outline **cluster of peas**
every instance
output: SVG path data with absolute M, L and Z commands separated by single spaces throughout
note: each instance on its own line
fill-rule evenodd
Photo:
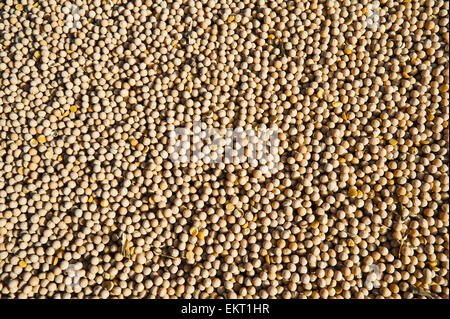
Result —
M 449 2 L 442 0 L 366 0 L 72 0 L 4 0 L 0 5 L 0 298 L 448 298 L 449 262 Z M 195 121 L 218 131 L 237 128 L 250 130 L 277 125 L 280 151 L 272 171 L 244 162 L 208 162 L 201 160 L 178 162 L 171 160 L 168 134 L 178 127 L 191 127 Z

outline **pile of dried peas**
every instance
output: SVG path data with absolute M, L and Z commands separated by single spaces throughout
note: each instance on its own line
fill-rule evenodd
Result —
M 449 264 L 449 3 L 443 0 L 150 0 L 72 0 L 3 0 L 0 4 L 0 298 L 448 298 Z M 201 159 L 180 163 L 172 160 L 168 132 L 178 127 L 191 127 L 195 120 L 217 130 L 277 126 L 280 149 L 273 173 L 245 162 L 208 162 Z

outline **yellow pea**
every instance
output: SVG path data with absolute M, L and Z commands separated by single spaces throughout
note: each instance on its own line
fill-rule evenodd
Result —
M 316 95 L 317 95 L 318 98 L 323 98 L 325 93 L 324 90 L 319 90 Z
M 40 136 L 38 139 L 39 142 L 44 143 L 47 141 L 45 136 Z
M 234 21 L 235 21 L 235 16 L 233 15 L 228 18 L 228 22 L 230 23 Z
M 28 265 L 27 264 L 25 261 L 21 260 L 19 263 L 19 267 L 24 268 Z
M 447 84 L 443 84 L 445 85 L 441 85 L 439 89 L 439 91 L 442 93 L 446 93 L 449 89 L 449 85 Z
M 195 227 L 191 227 L 189 231 L 189 232 L 192 236 L 196 236 L 198 233 L 198 229 Z
M 133 138 L 133 139 L 130 140 L 130 144 L 134 147 L 138 144 L 138 141 L 137 140 Z
M 203 231 L 199 231 L 197 236 L 199 240 L 204 240 L 205 236 Z
M 399 292 L 399 286 L 396 284 L 393 283 L 389 285 L 389 288 L 391 292 L 395 293 L 395 294 Z
M 392 138 L 392 139 L 389 140 L 389 144 L 393 145 L 391 146 L 396 146 L 398 143 L 398 141 Z
M 230 203 L 229 202 L 226 206 L 226 210 L 229 211 L 235 210 L 233 209 L 235 208 L 234 204 Z
M 188 260 L 193 260 L 195 256 L 193 252 L 192 251 L 188 251 L 186 254 L 187 261 Z
M 349 189 L 348 195 L 351 197 L 356 197 L 358 194 L 358 192 L 356 188 L 353 187 Z
M 77 111 L 77 106 L 76 105 L 72 105 L 70 108 L 70 111 L 74 113 Z

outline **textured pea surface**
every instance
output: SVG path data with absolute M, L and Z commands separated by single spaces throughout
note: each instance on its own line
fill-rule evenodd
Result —
M 449 297 L 449 3 L 443 0 L 107 0 L 5 0 L 0 2 L 0 298 L 441 298 Z M 202 122 L 200 129 L 213 128 L 224 135 L 227 129 L 255 130 L 277 126 L 279 142 L 269 170 L 261 162 L 211 161 L 180 153 L 178 162 L 168 133 L 179 127 L 193 128 L 193 122 Z

